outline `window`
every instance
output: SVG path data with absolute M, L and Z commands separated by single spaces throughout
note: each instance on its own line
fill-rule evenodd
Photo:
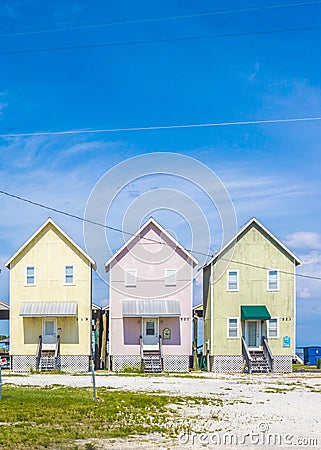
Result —
M 136 286 L 137 274 L 137 270 L 133 269 L 129 269 L 125 270 L 125 285 L 127 286 L 131 286 L 135 287 Z
M 27 266 L 26 269 L 26 285 L 35 285 L 35 267 L 33 266 Z
M 227 272 L 227 290 L 230 291 L 238 291 L 239 289 L 239 274 L 237 270 L 231 270 Z
M 270 290 L 279 290 L 279 271 L 277 270 L 269 270 L 268 272 L 268 276 L 267 285 L 268 283 L 267 289 Z
M 175 269 L 169 269 L 165 270 L 165 285 L 168 286 L 176 286 L 177 280 L 177 270 Z
M 230 338 L 238 338 L 239 336 L 239 322 L 238 318 L 228 318 L 227 321 L 227 337 Z
M 268 322 L 268 328 L 267 330 L 268 338 L 278 338 L 279 336 L 279 322 L 278 318 L 271 318 Z
M 74 266 L 72 265 L 66 265 L 65 268 L 65 284 L 74 284 Z
M 153 321 L 147 321 L 146 324 L 146 336 L 154 336 L 155 334 L 155 322 Z

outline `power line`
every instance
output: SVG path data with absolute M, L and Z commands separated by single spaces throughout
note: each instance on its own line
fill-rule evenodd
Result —
M 44 209 L 48 210 L 85 222 L 108 229 L 128 235 L 133 236 L 137 235 L 134 233 L 130 233 L 118 228 L 113 227 L 97 222 L 86 219 L 83 217 L 55 208 L 18 196 L 2 190 L 0 190 L 0 194 L 13 198 L 32 205 L 40 207 Z M 262 266 L 252 264 L 245 262 L 238 261 L 221 257 L 219 258 L 223 260 L 231 263 L 243 265 L 265 270 L 269 270 L 270 268 Z M 280 273 L 311 279 L 317 280 L 321 280 L 321 277 L 312 276 L 308 275 L 289 272 L 283 270 L 279 270 Z M 154 239 L 145 237 L 141 237 L 141 238 L 151 242 L 168 246 L 174 248 L 178 247 L 162 241 L 158 241 Z M 199 254 L 203 256 L 210 257 L 214 256 L 209 254 L 193 250 L 189 250 L 185 249 L 187 252 Z
M 293 7 L 320 4 L 321 0 L 312 0 L 314 1 L 288 3 L 286 4 L 270 5 L 259 7 L 246 8 L 229 10 L 222 10 L 199 13 L 181 15 L 144 19 L 140 19 L 128 21 L 122 21 L 97 24 L 73 26 L 66 26 L 62 23 L 60 28 L 52 28 L 40 30 L 25 31 L 13 33 L 0 34 L 0 37 L 10 37 L 30 35 L 49 33 L 80 30 L 87 29 L 93 29 L 110 27 L 126 25 L 141 24 L 166 21 L 181 20 L 204 17 L 247 12 L 253 12 L 263 10 L 269 10 Z
M 270 124 L 304 122 L 309 122 L 320 121 L 321 117 L 301 117 L 297 118 L 271 119 L 244 121 L 218 122 L 210 123 L 197 123 L 191 124 L 169 125 L 164 125 L 140 127 L 126 127 L 116 128 L 94 129 L 86 129 L 54 131 L 46 131 L 26 133 L 6 133 L 0 134 L 0 138 L 27 137 L 47 136 L 66 135 L 94 134 L 101 133 L 129 132 L 138 131 L 153 131 L 158 130 L 179 129 L 200 128 L 221 127 L 232 126 Z
M 111 42 L 103 44 L 93 44 L 70 46 L 54 47 L 50 47 L 34 49 L 0 51 L 0 55 L 19 54 L 26 54 L 57 51 L 76 50 L 98 48 L 102 48 L 124 46 L 130 46 L 150 44 L 159 44 L 177 42 L 220 38 L 248 36 L 273 34 L 302 31 L 311 31 L 320 30 L 321 26 L 313 26 L 309 27 L 298 27 L 294 28 L 269 30 L 263 31 L 244 32 L 232 33 L 227 33 L 211 35 L 193 36 L 159 39 L 131 41 L 117 42 Z

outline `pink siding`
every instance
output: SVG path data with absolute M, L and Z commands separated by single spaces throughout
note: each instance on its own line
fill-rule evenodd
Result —
M 139 338 L 142 332 L 140 318 L 122 318 L 122 300 L 166 299 L 179 300 L 181 309 L 181 317 L 168 317 L 160 318 L 159 325 L 160 335 L 165 327 L 171 328 L 171 341 L 163 340 L 164 348 L 164 354 L 173 355 L 181 355 L 191 354 L 192 330 L 192 294 L 193 262 L 178 248 L 173 248 L 171 241 L 171 246 L 156 244 L 147 240 L 141 240 L 137 238 L 131 243 L 129 251 L 125 250 L 111 263 L 110 274 L 110 355 L 128 355 L 140 353 Z M 137 287 L 125 287 L 125 269 L 137 269 Z M 177 286 L 165 286 L 164 274 L 166 269 L 177 269 Z M 159 235 L 159 230 L 151 223 L 147 229 L 145 235 L 148 239 L 168 241 L 168 237 Z

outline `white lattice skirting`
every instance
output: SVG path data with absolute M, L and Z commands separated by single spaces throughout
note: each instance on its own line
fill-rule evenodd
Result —
M 274 356 L 273 372 L 276 373 L 291 373 L 292 371 L 292 356 L 290 355 L 281 356 L 281 355 Z
M 130 368 L 139 370 L 141 367 L 141 359 L 139 355 L 115 355 L 111 356 L 111 361 L 112 365 L 111 367 L 112 371 L 117 372 L 121 371 L 127 368 Z
M 189 372 L 189 355 L 165 355 L 164 358 L 164 371 L 169 372 Z
M 81 373 L 88 372 L 90 369 L 90 357 L 85 355 L 61 355 L 60 358 L 60 370 L 71 373 Z
M 241 372 L 243 363 L 243 359 L 242 355 L 235 355 L 231 356 L 221 355 L 217 355 L 219 356 L 210 357 L 210 367 L 213 372 L 222 373 L 234 373 Z M 286 356 L 274 355 L 273 373 L 292 373 L 292 356 L 286 355 Z
M 112 371 L 117 372 L 121 371 L 127 368 L 131 368 L 139 370 L 141 367 L 141 359 L 139 355 L 111 355 L 112 367 Z M 164 371 L 169 372 L 189 372 L 189 355 L 165 355 L 163 360 L 164 364 Z
M 241 372 L 243 363 L 243 357 L 240 355 L 235 355 L 227 356 L 223 355 L 219 355 L 211 358 L 210 359 L 211 367 L 213 372 L 222 373 L 226 373 Z
M 36 356 L 28 355 L 15 355 L 11 357 L 12 365 L 12 371 L 15 372 L 30 372 L 30 370 L 36 370 Z
M 74 373 L 79 373 L 88 372 L 90 368 L 90 357 L 85 355 L 62 355 L 58 358 L 57 365 L 57 369 L 67 372 Z M 24 355 L 13 355 L 12 358 L 12 372 L 30 372 L 30 370 L 36 370 L 36 356 Z

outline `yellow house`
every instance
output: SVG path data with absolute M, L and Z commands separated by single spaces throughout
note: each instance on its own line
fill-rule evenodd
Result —
M 295 353 L 296 296 L 295 279 L 295 269 L 301 262 L 290 250 L 257 220 L 253 218 L 241 228 L 234 238 L 221 250 L 215 254 L 203 269 L 204 350 L 207 354 L 211 370 L 215 372 L 239 372 L 243 370 L 247 372 L 292 372 L 292 358 Z
M 91 326 L 92 284 L 92 269 L 96 269 L 95 263 L 50 217 L 13 256 L 7 261 L 6 266 L 10 271 L 10 352 L 13 371 L 18 372 L 32 369 L 43 370 L 60 369 L 66 371 L 88 371 L 91 353 Z

